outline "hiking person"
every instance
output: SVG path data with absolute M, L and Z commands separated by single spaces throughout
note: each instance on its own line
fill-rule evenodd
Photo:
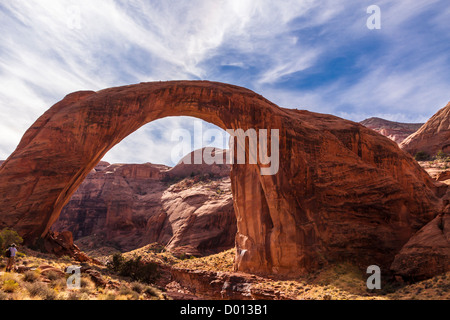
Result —
M 16 244 L 12 243 L 10 246 L 7 250 L 6 254 L 8 258 L 6 269 L 6 272 L 10 272 L 11 270 L 14 266 L 15 261 L 15 257 L 17 252 Z

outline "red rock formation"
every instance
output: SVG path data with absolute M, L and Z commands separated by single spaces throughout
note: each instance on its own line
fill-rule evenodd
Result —
M 396 143 L 361 125 L 332 116 L 280 108 L 252 91 L 231 85 L 209 82 L 178 81 L 172 82 L 146 83 L 102 90 L 98 92 L 80 92 L 69 95 L 46 112 L 25 134 L 17 149 L 0 168 L 0 223 L 14 228 L 22 234 L 28 242 L 46 235 L 73 193 L 109 149 L 146 123 L 168 116 L 194 116 L 213 123 L 224 129 L 278 129 L 280 140 L 279 171 L 274 175 L 261 175 L 262 164 L 233 164 L 231 172 L 232 189 L 238 226 L 236 266 L 237 270 L 257 273 L 300 274 L 319 267 L 329 261 L 351 260 L 365 267 L 374 264 L 388 268 L 395 255 L 411 236 L 442 211 L 443 203 L 430 176 L 408 155 L 400 150 Z
M 418 152 L 426 152 L 429 156 L 434 156 L 441 150 L 446 153 L 450 153 L 450 102 L 447 106 L 440 110 L 432 117 L 416 132 L 403 141 L 400 146 L 404 150 L 413 155 L 414 155 Z
M 60 256 L 66 255 L 72 257 L 76 260 L 80 262 L 89 262 L 100 265 L 101 263 L 95 259 L 90 258 L 75 245 L 73 241 L 72 233 L 68 231 L 58 232 L 51 232 L 47 233 L 41 244 L 42 245 L 41 250 L 43 249 L 50 253 Z
M 74 234 L 75 240 L 89 236 L 86 247 L 97 248 L 111 243 L 125 251 L 129 251 L 153 242 L 159 242 L 167 246 L 170 251 L 181 247 L 189 253 L 199 255 L 215 253 L 234 247 L 234 240 L 237 230 L 231 191 L 229 165 L 183 164 L 183 158 L 178 165 L 172 168 L 150 164 L 120 164 L 113 165 L 103 162 L 90 173 L 75 193 L 52 228 L 57 231 L 68 230 Z
M 435 275 L 447 272 L 450 268 L 450 213 L 436 217 L 413 236 L 396 256 L 391 268 L 395 274 L 399 275 L 409 280 L 421 280 L 429 278 Z
M 402 123 L 390 121 L 380 118 L 374 117 L 365 120 L 360 123 L 368 128 L 372 129 L 394 141 L 397 143 L 400 143 L 404 140 L 409 136 L 418 130 L 424 123 Z
M 437 181 L 441 181 L 444 182 L 450 180 L 450 170 L 447 170 L 440 172 L 436 178 Z

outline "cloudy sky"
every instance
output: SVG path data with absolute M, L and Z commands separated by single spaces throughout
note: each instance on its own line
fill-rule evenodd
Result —
M 15 148 L 24 132 L 43 112 L 70 92 L 81 90 L 98 90 L 104 88 L 148 81 L 188 79 L 203 79 L 230 83 L 246 87 L 259 93 L 280 106 L 333 114 L 356 122 L 374 116 L 405 122 L 424 122 L 450 100 L 450 8 L 448 0 L 279 0 L 147 0 L 114 1 L 110 0 L 0 0 L 0 158 L 5 159 Z M 196 119 L 179 117 L 163 119 L 144 126 L 109 152 L 105 159 L 111 162 L 152 162 L 172 165 L 175 161 L 172 148 L 179 142 L 171 141 L 173 130 L 183 128 L 193 130 Z M 366 26 L 371 15 L 366 9 L 375 4 L 381 9 L 381 29 L 371 29 Z M 203 122 L 204 129 L 214 127 Z

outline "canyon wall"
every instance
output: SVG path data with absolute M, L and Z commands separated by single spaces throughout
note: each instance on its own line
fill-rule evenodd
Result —
M 178 165 L 172 168 L 149 163 L 143 164 L 110 164 L 103 161 L 92 170 L 64 208 L 51 230 L 61 232 L 67 230 L 72 232 L 75 241 L 82 239 L 83 249 L 93 249 L 105 246 L 112 246 L 123 251 L 130 251 L 156 241 L 166 246 L 168 250 L 177 250 L 190 255 L 202 255 L 216 253 L 234 247 L 235 237 L 237 230 L 231 191 L 230 175 L 230 166 L 226 164 L 185 164 L 183 158 Z M 223 152 L 215 149 L 217 153 Z

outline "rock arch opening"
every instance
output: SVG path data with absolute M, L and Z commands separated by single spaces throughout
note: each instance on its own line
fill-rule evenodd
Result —
M 257 273 L 282 274 L 300 274 L 332 261 L 348 259 L 362 266 L 377 265 L 387 269 L 398 251 L 412 235 L 442 210 L 442 199 L 437 196 L 436 186 L 426 172 L 393 142 L 358 124 L 332 116 L 281 108 L 248 89 L 221 83 L 202 81 L 175 81 L 147 83 L 107 89 L 96 92 L 89 91 L 70 94 L 40 117 L 25 134 L 16 150 L 0 167 L 0 225 L 13 227 L 29 241 L 45 237 L 66 203 L 84 179 L 110 149 L 146 123 L 169 116 L 192 116 L 214 124 L 223 129 L 279 130 L 279 170 L 274 175 L 261 175 L 262 163 L 232 164 L 231 175 L 233 201 L 239 228 L 236 240 L 237 252 L 235 266 L 238 270 Z
M 89 252 L 111 250 L 130 251 L 147 245 L 156 243 L 177 254 L 189 256 L 201 256 L 217 253 L 234 248 L 237 225 L 233 204 L 230 176 L 231 167 L 225 156 L 230 136 L 221 129 L 198 119 L 189 117 L 170 117 L 151 122 L 129 136 L 109 151 L 98 165 L 91 171 L 63 209 L 58 219 L 52 226 L 51 230 L 57 232 L 70 231 L 78 247 Z M 206 163 L 205 158 L 212 154 L 221 161 Z M 195 155 L 201 153 L 200 162 L 196 163 Z

